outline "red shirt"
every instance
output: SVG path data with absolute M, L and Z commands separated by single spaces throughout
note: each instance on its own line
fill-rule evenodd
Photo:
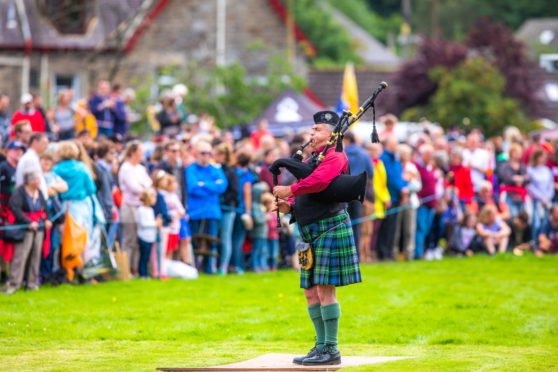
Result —
M 46 128 L 45 127 L 45 123 L 43 118 L 41 114 L 38 110 L 34 110 L 33 112 L 29 113 L 23 113 L 20 109 L 14 113 L 11 121 L 12 125 L 12 131 L 13 133 L 13 128 L 15 124 L 19 121 L 24 120 L 29 120 L 32 128 L 32 132 L 40 132 L 44 133 Z
M 273 134 L 267 130 L 258 130 L 256 131 L 251 133 L 250 137 L 255 149 L 259 149 L 260 145 L 260 141 L 262 136 L 267 135 L 273 136 Z
M 475 195 L 472 181 L 471 176 L 471 170 L 467 167 L 460 165 L 456 166 L 451 166 L 451 170 L 454 174 L 454 185 L 458 191 L 459 198 L 466 201 L 468 203 L 470 203 Z
M 348 158 L 344 152 L 335 152 L 335 146 L 331 146 L 327 151 L 323 160 L 313 172 L 307 177 L 298 181 L 297 183 L 291 186 L 291 190 L 294 196 L 297 196 L 305 194 L 321 192 L 329 185 L 334 178 L 343 173 L 346 173 L 348 165 Z M 317 151 L 320 153 L 323 149 L 323 147 Z

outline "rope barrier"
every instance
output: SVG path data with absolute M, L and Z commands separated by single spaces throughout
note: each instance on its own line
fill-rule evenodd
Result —
M 16 225 L 0 226 L 0 231 L 10 230 L 25 229 L 29 228 L 31 224 L 22 224 L 20 225 Z M 62 210 L 50 218 L 50 221 L 55 220 L 61 216 L 65 213 L 65 210 Z M 39 223 L 39 227 L 43 227 L 44 223 L 40 222 L 42 223 Z

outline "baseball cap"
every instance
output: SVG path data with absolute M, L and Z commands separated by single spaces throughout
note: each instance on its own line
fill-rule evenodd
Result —
M 8 150 L 21 148 L 22 149 L 25 151 L 26 150 L 26 146 L 21 142 L 17 140 L 15 140 L 8 144 L 7 149 Z
M 21 103 L 24 104 L 32 102 L 33 98 L 31 94 L 29 93 L 24 93 L 21 98 Z

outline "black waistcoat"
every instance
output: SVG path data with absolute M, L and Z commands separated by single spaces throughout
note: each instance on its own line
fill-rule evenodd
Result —
M 305 226 L 311 223 L 327 218 L 332 217 L 336 215 L 347 207 L 347 203 L 331 202 L 326 202 L 318 200 L 315 196 L 317 194 L 303 194 L 294 198 L 293 209 L 294 207 L 294 217 L 300 227 Z M 318 155 L 313 155 L 307 162 L 314 170 L 318 165 Z

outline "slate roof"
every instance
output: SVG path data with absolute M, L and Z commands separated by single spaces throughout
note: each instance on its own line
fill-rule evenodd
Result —
M 92 50 L 102 45 L 105 49 L 117 46 L 115 40 L 110 38 L 111 34 L 121 25 L 127 26 L 124 21 L 130 21 L 140 10 L 144 0 L 95 0 L 93 16 L 89 20 L 86 32 L 82 34 L 61 34 L 41 12 L 35 0 L 20 0 L 24 3 L 25 12 L 32 42 L 32 48 L 42 50 Z M 25 21 L 17 7 L 17 0 L 6 0 L 0 2 L 0 49 L 25 49 L 24 26 Z M 103 46 L 105 40 L 110 41 Z
M 309 87 L 325 106 L 335 109 L 342 85 L 344 70 L 313 70 L 308 73 L 308 81 Z M 389 86 L 391 78 L 394 72 L 389 71 L 367 70 L 356 71 L 359 100 L 362 104 L 376 89 L 381 81 L 386 81 L 389 87 L 380 95 L 376 101 L 376 118 L 386 113 L 383 103 L 387 95 L 393 93 L 395 87 Z M 364 120 L 372 120 L 372 110 L 369 110 L 363 117 Z
M 525 21 L 516 33 L 516 36 L 529 44 L 542 44 L 541 39 L 541 34 L 546 31 L 551 31 L 554 35 L 554 36 L 547 45 L 553 46 L 558 49 L 558 18 L 537 18 Z

